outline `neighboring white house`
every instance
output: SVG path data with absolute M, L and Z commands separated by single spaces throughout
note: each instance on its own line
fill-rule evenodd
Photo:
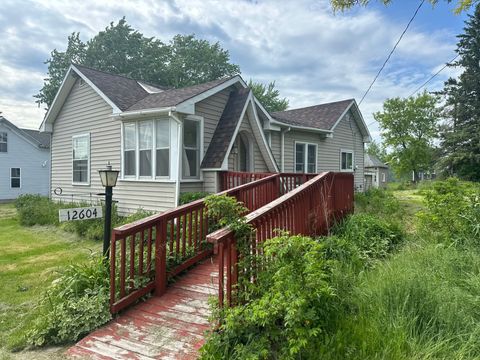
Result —
M 372 187 L 379 188 L 384 188 L 387 186 L 388 178 L 388 166 L 375 156 L 373 155 L 365 154 L 365 191 Z
M 49 180 L 50 172 L 50 135 L 38 131 L 19 128 L 0 115 L 0 200 L 11 200 L 16 198 L 22 194 L 39 194 L 48 196 L 50 188 Z
M 240 76 L 234 76 L 180 89 L 169 89 L 78 65 L 71 65 L 60 88 L 41 125 L 41 130 L 52 134 L 52 152 L 51 189 L 60 188 L 66 193 L 78 196 L 79 200 L 103 191 L 98 173 L 109 162 L 121 172 L 114 194 L 120 213 L 131 212 L 141 207 L 147 210 L 162 211 L 176 206 L 181 192 L 199 191 L 216 192 L 219 188 L 219 172 L 228 170 L 255 172 L 301 172 L 342 171 L 354 173 L 356 188 L 363 191 L 364 143 L 369 141 L 370 135 L 354 99 L 271 114 L 266 111 Z

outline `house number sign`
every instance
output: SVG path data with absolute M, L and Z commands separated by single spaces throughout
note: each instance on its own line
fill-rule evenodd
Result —
M 102 218 L 102 206 L 96 206 L 94 207 L 79 208 L 61 209 L 59 211 L 59 222 L 69 221 L 84 220 Z

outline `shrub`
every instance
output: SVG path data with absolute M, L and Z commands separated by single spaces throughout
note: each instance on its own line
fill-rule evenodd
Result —
M 182 205 L 201 199 L 210 195 L 209 193 L 205 192 L 185 192 L 180 194 L 179 200 L 179 204 Z
M 380 189 L 373 188 L 363 193 L 355 193 L 355 206 L 356 212 L 361 212 L 366 213 L 375 214 L 379 216 L 390 216 L 394 214 L 401 214 L 401 207 L 399 202 L 390 192 Z
M 325 260 L 323 245 L 309 237 L 283 235 L 266 242 L 264 246 L 265 255 L 268 260 L 264 271 L 259 274 L 257 281 L 246 289 L 252 294 L 252 300 L 245 305 L 227 309 L 223 313 L 223 319 L 218 330 L 210 334 L 206 343 L 202 349 L 202 359 L 265 359 L 288 358 L 315 358 L 317 340 L 322 337 L 330 325 L 331 319 L 337 300 L 333 290 L 328 284 L 330 262 Z M 263 257 L 256 260 L 261 262 Z
M 18 213 L 20 224 L 25 226 L 58 224 L 58 212 L 59 206 L 51 201 L 48 197 L 30 194 L 24 194 L 26 195 L 21 195 L 16 199 L 15 204 Z
M 40 303 L 39 308 L 40 315 L 27 335 L 29 343 L 36 346 L 59 344 L 76 341 L 81 337 L 110 320 L 111 316 L 109 310 L 109 276 L 107 267 L 102 257 L 93 257 L 89 263 L 81 265 L 71 265 L 65 269 L 59 278 L 53 282 L 51 288 L 47 290 Z

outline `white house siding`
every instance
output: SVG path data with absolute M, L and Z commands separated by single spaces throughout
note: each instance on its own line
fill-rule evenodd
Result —
M 203 174 L 204 181 L 203 185 L 204 185 L 203 191 L 205 192 L 212 193 L 216 193 L 220 190 L 219 179 L 219 173 L 215 171 L 204 171 Z
M 52 138 L 52 174 L 51 184 L 52 190 L 61 186 L 64 196 L 51 195 L 56 200 L 70 200 L 73 193 L 73 200 L 79 201 L 99 198 L 95 194 L 104 191 L 97 170 L 104 168 L 109 160 L 114 169 L 120 169 L 121 157 L 121 121 L 111 117 L 112 109 L 95 91 L 86 84 L 81 85 L 77 80 L 54 123 Z M 119 213 L 124 214 L 133 212 L 140 208 L 153 211 L 162 211 L 175 206 L 175 182 L 149 182 L 125 181 L 119 180 L 114 190 L 114 200 L 117 200 Z M 91 156 L 90 169 L 90 185 L 72 185 L 72 136 L 90 133 L 90 152 Z
M 357 190 L 363 190 L 364 178 L 364 147 L 363 138 L 357 125 L 350 113 L 345 116 L 334 129 L 333 138 L 327 138 L 322 135 L 309 132 L 304 132 L 292 130 L 285 134 L 285 172 L 294 172 L 294 141 L 308 142 L 317 144 L 317 171 L 340 171 L 340 150 L 354 150 L 354 165 L 358 167 L 354 173 L 355 186 Z
M 0 153 L 0 200 L 11 200 L 16 198 L 22 194 L 38 194 L 48 196 L 49 192 L 50 154 L 49 149 L 41 149 L 37 146 L 29 142 L 8 127 L 0 123 L 0 132 L 7 132 L 8 141 L 8 153 Z M 10 168 L 21 168 L 21 187 L 12 189 L 10 179 Z

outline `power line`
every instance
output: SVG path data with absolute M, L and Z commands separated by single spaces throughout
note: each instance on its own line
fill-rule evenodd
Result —
M 361 104 L 369 92 L 388 62 L 408 29 L 411 24 L 417 15 L 425 0 L 422 0 L 421 2 L 415 11 L 413 15 L 406 26 L 396 43 L 386 59 L 382 66 L 377 73 L 375 77 L 364 94 L 359 103 L 359 105 Z
M 426 81 L 412 93 L 409 97 L 413 96 L 415 94 L 424 87 L 432 80 L 441 72 L 454 61 L 458 58 L 459 54 L 457 54 L 453 59 L 448 62 L 439 70 Z

